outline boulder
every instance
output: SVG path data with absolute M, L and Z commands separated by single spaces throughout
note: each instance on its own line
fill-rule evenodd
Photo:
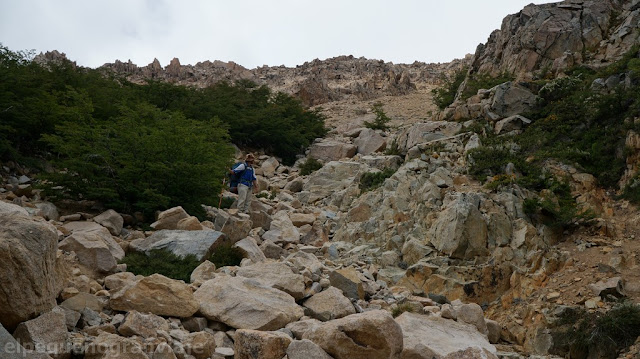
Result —
M 238 277 L 251 278 L 255 280 L 263 286 L 274 288 L 289 294 L 297 300 L 303 298 L 305 290 L 304 277 L 299 274 L 295 274 L 289 266 L 282 262 L 261 262 L 249 266 L 240 268 L 236 274 Z
M 183 318 L 192 316 L 199 309 L 199 304 L 195 299 L 192 291 L 184 282 L 171 279 L 159 274 L 154 274 L 128 285 L 112 295 L 110 302 L 110 307 L 115 310 L 122 311 L 130 311 L 134 310 L 152 313 L 157 315 Z
M 93 222 L 72 222 L 64 224 L 63 228 L 72 234 L 59 243 L 59 249 L 69 252 L 74 251 L 78 258 L 79 262 L 91 270 L 97 272 L 106 273 L 114 271 L 117 264 L 125 255 L 124 251 L 120 245 L 114 240 L 109 230 L 97 223 Z
M 280 164 L 276 158 L 272 157 L 270 157 L 262 163 L 260 168 L 262 169 L 263 176 L 270 178 L 274 176 L 276 172 L 276 170 Z
M 29 216 L 29 214 L 27 210 L 20 206 L 10 203 L 5 202 L 0 200 L 0 215 L 19 214 L 25 216 Z
M 279 259 L 287 253 L 281 246 L 275 244 L 273 241 L 269 240 L 265 240 L 260 247 L 261 250 L 264 254 L 266 258 L 278 260 Z
M 462 123 L 443 121 L 428 121 L 423 123 L 417 123 L 400 133 L 397 140 L 398 146 L 402 149 L 407 150 L 419 144 L 425 143 L 456 135 L 462 127 Z
M 200 222 L 197 217 L 193 216 L 189 216 L 189 217 L 181 219 L 177 224 L 176 227 L 177 230 L 198 231 L 204 230 L 206 229 Z
M 30 359 L 52 359 L 50 356 L 44 353 L 37 353 L 26 349 L 18 342 L 15 339 L 1 324 L 0 327 L 0 359 L 15 359 L 19 358 Z
M 398 358 L 403 349 L 403 334 L 400 327 L 388 312 L 380 310 L 375 310 L 351 315 L 343 318 L 330 321 L 311 329 L 304 334 L 303 339 L 308 339 L 317 344 L 326 352 L 336 359 L 381 359 Z
M 357 147 L 357 153 L 364 155 L 368 155 L 375 152 L 383 151 L 386 147 L 387 143 L 385 138 L 372 129 L 366 128 L 361 131 L 359 135 L 354 141 L 354 143 Z
M 234 244 L 234 246 L 240 249 L 243 253 L 245 258 L 249 258 L 253 263 L 261 262 L 266 260 L 266 256 L 258 246 L 253 238 L 249 237 L 241 240 Z
M 152 358 L 153 359 L 177 359 L 177 358 L 171 346 L 166 343 L 163 342 L 158 345 L 153 353 Z
M 157 221 L 149 225 L 156 230 L 160 230 L 164 229 L 173 230 L 177 229 L 177 225 L 180 220 L 184 219 L 189 217 L 189 214 L 180 206 L 178 206 L 164 211 L 159 214 Z
M 315 159 L 327 162 L 340 160 L 344 158 L 351 158 L 357 153 L 357 146 L 336 141 L 328 140 L 325 140 L 312 144 L 309 148 L 308 156 Z
M 121 273 L 116 273 L 108 276 L 104 278 L 104 284 L 105 288 L 111 291 L 117 291 L 136 280 L 136 275 L 130 272 L 119 272 Z
M 603 298 L 608 295 L 612 295 L 619 298 L 626 296 L 624 288 L 624 283 L 621 277 L 615 277 L 604 280 L 602 280 L 596 283 L 591 284 L 588 286 L 594 295 L 595 296 L 599 296 Z
M 316 319 L 305 319 L 287 324 L 286 329 L 290 330 L 296 339 L 302 339 L 305 333 L 313 328 L 320 326 L 322 322 Z
M 332 359 L 321 347 L 309 340 L 305 339 L 301 340 L 292 341 L 286 352 L 288 359 Z
M 228 241 L 232 244 L 237 242 L 242 239 L 246 238 L 249 234 L 252 228 L 252 223 L 249 216 L 235 216 L 230 214 L 223 210 L 214 210 L 216 209 L 210 211 L 209 215 L 212 215 L 214 219 L 214 223 L 216 230 L 224 233 Z
M 142 346 L 138 341 L 113 334 L 103 332 L 98 336 L 87 346 L 84 359 L 150 359 L 145 353 Z
M 158 331 L 161 330 L 167 332 L 169 331 L 169 325 L 165 319 L 156 315 L 148 313 L 142 313 L 134 310 L 127 313 L 124 320 L 118 328 L 118 332 L 123 336 L 129 337 L 134 336 L 138 336 L 144 338 L 158 337 Z
M 497 135 L 507 133 L 514 131 L 518 131 L 522 130 L 532 122 L 528 119 L 520 115 L 513 115 L 501 120 L 496 122 L 494 130 Z
M 39 210 L 41 215 L 47 220 L 51 220 L 58 221 L 60 217 L 59 213 L 56 206 L 52 203 L 44 201 L 40 202 L 35 203 L 35 205 Z
M 22 323 L 18 325 L 13 335 L 23 347 L 46 353 L 55 359 L 60 358 L 67 358 L 69 355 L 67 343 L 68 336 L 65 313 L 60 307 L 43 314 L 36 318 Z
M 203 282 L 215 278 L 216 274 L 215 275 L 216 268 L 215 264 L 207 260 L 206 260 L 193 270 L 190 276 L 190 283 L 194 283 L 198 281 Z
M 364 299 L 365 294 L 363 284 L 358 275 L 357 271 L 353 267 L 336 270 L 329 273 L 329 279 L 332 286 L 337 288 L 343 292 L 346 297 L 353 299 Z
M 476 330 L 474 326 L 453 321 L 435 316 L 428 316 L 406 312 L 395 318 L 402 330 L 404 343 L 402 358 L 421 358 L 425 359 L 440 358 L 476 358 L 497 359 L 496 348 L 488 342 L 487 338 Z
M 278 211 L 273 217 L 269 230 L 262 236 L 265 240 L 269 239 L 276 243 L 298 243 L 300 239 L 300 233 L 289 217 L 287 211 Z
M 312 317 L 322 321 L 327 321 L 344 317 L 356 313 L 354 306 L 348 298 L 343 295 L 342 291 L 334 287 L 330 287 L 325 290 L 312 296 L 303 303 L 303 306 L 308 309 Z
M 246 329 L 241 329 L 236 331 L 235 338 L 235 359 L 280 359 L 286 354 L 288 346 L 292 341 L 291 337 L 282 332 L 269 332 Z
M 483 310 L 478 304 L 474 303 L 468 303 L 462 305 L 456 309 L 456 315 L 457 321 L 469 324 L 475 326 L 480 333 L 487 335 L 488 331 L 484 316 Z
M 356 187 L 359 179 L 362 173 L 369 172 L 371 168 L 365 164 L 355 162 L 339 161 L 333 161 L 326 164 L 320 169 L 309 175 L 307 182 L 304 184 L 302 192 L 298 193 L 298 199 L 303 203 L 313 203 L 321 199 L 330 197 L 333 204 L 338 205 L 348 202 L 349 198 L 345 198 L 344 190 L 351 187 Z
M 512 82 L 506 82 L 491 89 L 491 100 L 489 111 L 497 115 L 501 118 L 506 118 L 523 113 L 531 111 L 536 106 L 538 101 L 538 97 L 526 88 Z
M 232 277 L 220 276 L 206 282 L 193 294 L 200 306 L 200 311 L 202 315 L 211 320 L 222 322 L 234 328 L 243 329 L 268 330 L 276 330 L 282 328 L 287 324 L 300 318 L 303 314 L 303 309 L 296 304 L 292 296 L 279 290 L 263 286 L 254 280 L 240 277 Z
M 122 231 L 124 220 L 122 216 L 114 210 L 111 209 L 104 212 L 93 218 L 93 220 L 109 230 L 110 233 L 115 236 L 119 236 Z
M 184 347 L 186 353 L 191 355 L 197 359 L 207 359 L 212 357 L 215 352 L 216 346 L 214 335 L 208 332 L 197 332 L 195 333 L 191 333 L 185 336 L 185 338 L 181 341 Z
M 431 242 L 435 247 L 439 251 L 454 258 L 463 259 L 472 259 L 477 256 L 488 255 L 487 243 L 488 233 L 487 225 L 479 209 L 479 204 L 480 200 L 478 195 L 466 193 L 456 193 L 450 200 L 445 209 L 440 212 L 437 219 L 434 223 L 429 231 Z
M 223 232 L 208 230 L 193 231 L 185 230 L 161 230 L 144 239 L 137 239 L 130 242 L 130 249 L 136 251 L 148 254 L 152 251 L 157 250 L 166 250 L 182 258 L 191 255 L 195 256 L 197 260 L 201 261 L 210 256 L 213 252 L 216 246 L 219 246 L 225 239 Z
M 52 309 L 56 304 L 56 298 L 60 290 L 59 281 L 56 275 L 56 248 L 58 241 L 58 235 L 55 227 L 41 219 L 33 218 L 18 214 L 9 214 L 5 213 L 0 215 L 0 284 L 0 323 L 9 330 L 13 330 L 19 323 L 33 318 Z
M 78 312 L 78 313 L 82 312 L 86 308 L 90 309 L 96 312 L 101 312 L 105 305 L 104 300 L 92 294 L 86 293 L 78 293 L 78 294 L 66 300 L 59 305 L 65 309 L 66 309 Z
M 315 222 L 316 218 L 317 217 L 313 214 L 297 213 L 291 213 L 290 212 L 289 217 L 292 223 L 295 227 L 301 227 L 305 225 L 311 225 Z

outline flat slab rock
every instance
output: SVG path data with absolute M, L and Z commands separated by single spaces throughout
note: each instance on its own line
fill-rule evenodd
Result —
M 147 253 L 154 250 L 162 249 L 167 250 L 180 257 L 185 257 L 188 255 L 194 255 L 199 261 L 210 256 L 218 242 L 224 240 L 224 234 L 221 232 L 209 230 L 192 231 L 182 230 L 161 230 L 146 238 L 133 240 L 130 244 L 130 248 L 135 251 Z

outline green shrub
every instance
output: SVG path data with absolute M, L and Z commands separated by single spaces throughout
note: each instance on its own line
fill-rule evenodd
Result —
M 181 258 L 166 250 L 153 250 L 147 255 L 143 253 L 135 252 L 131 252 L 126 255 L 121 262 L 127 264 L 127 270 L 137 275 L 149 276 L 157 273 L 176 280 L 182 280 L 189 284 L 191 273 L 200 263 L 195 256 L 191 255 Z
M 440 109 L 444 109 L 453 103 L 459 87 L 462 83 L 466 77 L 468 69 L 466 66 L 455 73 L 452 78 L 444 78 L 444 83 L 443 87 L 434 89 L 432 90 L 433 98 L 435 103 Z
M 382 185 L 386 179 L 392 176 L 395 172 L 395 170 L 389 168 L 379 172 L 372 172 L 364 173 L 361 177 L 359 186 L 362 192 L 370 191 Z
M 514 80 L 514 76 L 506 72 L 499 75 L 500 76 L 493 77 L 488 74 L 478 74 L 478 73 L 468 76 L 467 81 L 462 91 L 461 96 L 462 99 L 465 100 L 477 94 L 480 89 L 490 89 L 500 84 Z
M 300 175 L 304 175 L 302 176 L 308 175 L 323 167 L 322 163 L 315 159 L 310 157 L 311 158 L 307 158 L 305 162 L 300 166 Z
M 396 139 L 394 139 L 389 146 L 385 149 L 384 154 L 389 156 L 392 155 L 398 156 L 402 155 L 398 144 Z
M 212 255 L 209 260 L 218 268 L 226 266 L 235 266 L 239 265 L 244 257 L 243 252 L 239 249 L 237 247 L 233 247 L 233 245 L 221 245 L 215 249 Z
M 616 358 L 621 351 L 633 344 L 640 334 L 640 309 L 636 304 L 626 302 L 615 306 L 606 313 L 588 313 L 582 309 L 566 310 L 556 323 L 552 333 L 554 340 L 554 346 L 552 353 L 558 355 L 570 355 L 577 358 L 583 357 Z
M 372 110 L 376 117 L 373 122 L 365 121 L 364 122 L 365 127 L 376 130 L 380 130 L 385 131 L 389 129 L 388 123 L 391 121 L 391 118 L 387 116 L 383 109 L 383 103 L 377 102 L 372 106 Z
M 415 312 L 414 307 L 408 303 L 404 303 L 398 305 L 392 309 L 392 316 L 395 318 L 399 316 L 403 313 L 406 312 L 411 312 L 411 313 Z

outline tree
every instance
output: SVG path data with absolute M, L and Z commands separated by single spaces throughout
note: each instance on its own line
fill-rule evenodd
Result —
M 376 117 L 373 122 L 365 121 L 364 123 L 365 127 L 376 130 L 380 130 L 385 131 L 389 129 L 388 123 L 391 121 L 391 118 L 387 116 L 383 109 L 383 103 L 377 102 L 372 106 L 372 110 Z

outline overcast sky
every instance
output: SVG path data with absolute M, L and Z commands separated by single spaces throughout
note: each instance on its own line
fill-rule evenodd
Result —
M 58 50 L 67 54 L 68 58 L 83 66 L 96 67 L 108 62 L 131 60 L 142 67 L 157 58 L 164 67 L 174 57 L 178 57 L 183 65 L 207 60 L 233 61 L 248 68 L 284 65 L 292 67 L 317 58 L 324 59 L 341 55 L 351 55 L 400 63 L 425 62 L 447 62 L 473 52 L 478 44 L 485 42 L 492 31 L 499 28 L 505 15 L 519 12 L 531 0 L 241 0 L 0 0 L 0 43 L 14 51 L 33 49 L 37 51 Z M 556 1 L 532 1 L 537 4 Z

